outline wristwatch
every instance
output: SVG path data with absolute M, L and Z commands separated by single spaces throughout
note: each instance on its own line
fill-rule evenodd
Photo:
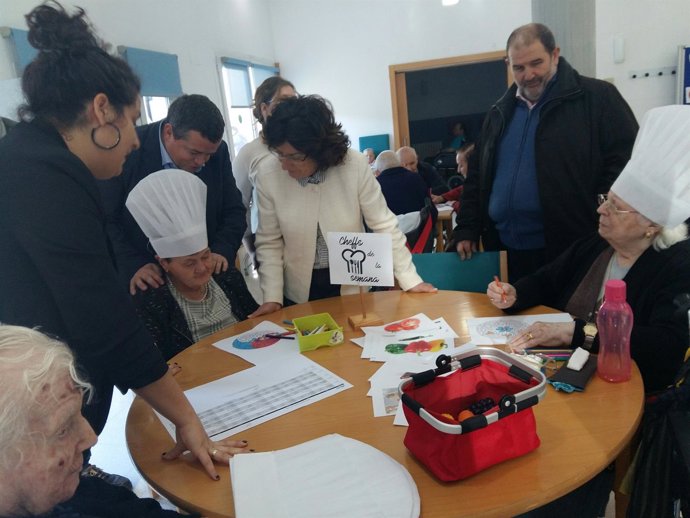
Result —
M 588 322 L 583 326 L 584 339 L 583 348 L 587 350 L 591 350 L 594 340 L 597 335 L 598 331 L 596 324 L 593 322 Z

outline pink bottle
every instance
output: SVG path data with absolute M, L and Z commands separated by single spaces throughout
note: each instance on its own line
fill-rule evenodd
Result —
M 621 280 L 610 280 L 606 282 L 605 289 L 604 301 L 599 310 L 597 317 L 597 324 L 599 340 L 599 350 L 597 366 L 598 375 L 603 379 L 610 382 L 620 382 L 630 380 L 631 374 L 630 338 L 633 324 L 633 313 L 626 301 L 626 283 Z

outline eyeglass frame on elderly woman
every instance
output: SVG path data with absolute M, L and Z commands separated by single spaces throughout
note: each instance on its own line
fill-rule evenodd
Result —
M 640 213 L 635 210 L 622 210 L 617 208 L 613 201 L 609 200 L 607 194 L 597 194 L 597 200 L 598 206 L 602 206 L 606 204 L 607 205 L 612 208 L 615 214 L 627 214 Z
M 304 162 L 309 158 L 307 154 L 298 152 L 299 153 L 294 153 L 285 155 L 276 149 L 270 147 L 269 152 L 279 160 L 287 160 L 293 162 Z

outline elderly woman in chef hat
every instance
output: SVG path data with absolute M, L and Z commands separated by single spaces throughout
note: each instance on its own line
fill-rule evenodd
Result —
M 558 258 L 538 271 L 513 285 L 490 283 L 486 292 L 495 306 L 502 309 L 518 310 L 540 304 L 566 311 L 577 318 L 571 323 L 534 323 L 509 344 L 516 350 L 541 346 L 582 346 L 596 351 L 598 347 L 596 312 L 600 306 L 605 282 L 611 279 L 623 279 L 627 286 L 627 300 L 633 311 L 634 321 L 631 337 L 631 355 L 639 366 L 647 393 L 663 389 L 672 382 L 682 363 L 687 346 L 688 321 L 675 313 L 674 297 L 690 291 L 690 252 L 686 221 L 690 216 L 690 106 L 673 105 L 650 110 L 643 120 L 630 160 L 608 193 L 599 195 L 599 228 L 597 233 L 576 242 Z
M 126 202 L 127 207 L 149 240 L 156 254 L 156 258 L 165 273 L 164 286 L 136 293 L 135 300 L 138 313 L 167 360 L 203 337 L 247 318 L 258 306 L 249 292 L 242 276 L 235 268 L 229 267 L 227 271 L 214 274 L 206 229 L 206 185 L 194 175 L 178 169 L 165 169 L 149 175 L 130 192 Z

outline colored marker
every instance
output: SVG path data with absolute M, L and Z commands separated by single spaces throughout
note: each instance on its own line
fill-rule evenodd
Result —
M 494 279 L 494 280 L 498 288 L 501 289 L 502 294 L 501 295 L 501 301 L 502 303 L 506 303 L 506 293 L 501 283 L 499 278 L 495 274 Z

